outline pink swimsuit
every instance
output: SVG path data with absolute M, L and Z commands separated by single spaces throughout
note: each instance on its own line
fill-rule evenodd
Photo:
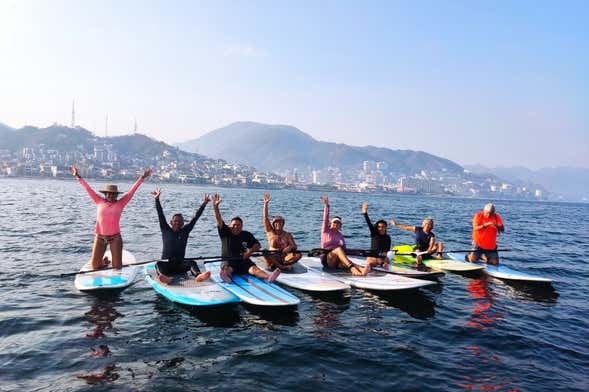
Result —
M 143 178 L 141 177 L 136 181 L 132 187 L 124 196 L 113 203 L 109 202 L 100 196 L 80 177 L 78 181 L 85 189 L 97 206 L 97 211 L 96 226 L 95 230 L 97 235 L 102 236 L 112 236 L 120 233 L 120 228 L 119 223 L 122 212 L 124 208 L 131 199 L 137 189 L 143 182 Z
M 324 208 L 323 222 L 321 234 L 321 248 L 329 250 L 335 249 L 341 246 L 345 249 L 345 242 L 343 234 L 338 230 L 334 230 L 329 227 L 329 207 L 327 204 Z

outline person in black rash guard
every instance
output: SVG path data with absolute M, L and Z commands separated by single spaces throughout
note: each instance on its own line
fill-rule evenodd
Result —
M 205 194 L 201 205 L 195 215 L 187 225 L 184 225 L 184 220 L 182 214 L 174 214 L 169 225 L 166 221 L 159 198 L 162 191 L 158 188 L 151 194 L 154 198 L 161 231 L 163 244 L 162 257 L 163 261 L 156 262 L 156 268 L 160 281 L 167 284 L 172 283 L 174 275 L 184 274 L 189 271 L 194 275 L 196 281 L 202 281 L 210 278 L 210 272 L 201 273 L 196 262 L 192 260 L 185 260 L 185 254 L 188 238 L 191 231 L 210 200 L 209 194 Z
M 381 265 L 383 268 L 387 268 L 389 261 L 386 254 L 391 248 L 391 237 L 387 233 L 387 223 L 383 220 L 378 220 L 375 225 L 372 224 L 368 215 L 368 205 L 365 201 L 362 205 L 362 214 L 363 214 L 369 229 L 371 237 L 371 252 L 373 256 L 367 258 L 367 263 L 373 266 Z
M 436 243 L 436 238 L 433 232 L 434 222 L 432 218 L 427 218 L 423 220 L 421 227 L 404 225 L 405 224 L 399 224 L 393 219 L 390 220 L 392 226 L 396 226 L 402 229 L 415 233 L 415 241 L 414 250 L 416 253 L 416 264 L 421 264 L 422 259 L 431 259 L 436 251 L 437 253 L 435 257 L 438 259 L 442 259 L 443 243 Z
M 219 210 L 219 205 L 222 201 L 217 193 L 213 197 L 213 206 L 215 219 L 217 224 L 218 232 L 222 245 L 222 255 L 225 260 L 222 265 L 220 273 L 220 277 L 227 283 L 231 283 L 231 278 L 233 273 L 242 274 L 251 274 L 261 279 L 265 279 L 270 283 L 274 281 L 280 273 L 280 269 L 275 269 L 271 275 L 267 274 L 257 266 L 249 257 L 260 249 L 260 243 L 250 232 L 243 230 L 243 222 L 241 218 L 237 217 L 232 218 L 229 227 L 224 223 Z

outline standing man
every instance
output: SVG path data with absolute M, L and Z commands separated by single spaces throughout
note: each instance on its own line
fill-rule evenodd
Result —
M 499 256 L 497 250 L 497 245 L 496 241 L 498 233 L 505 231 L 501 217 L 495 212 L 495 208 L 493 204 L 489 203 L 484 206 L 483 211 L 479 211 L 474 217 L 472 222 L 473 228 L 473 232 L 472 237 L 475 250 L 467 256 L 469 262 L 474 262 L 481 259 L 492 265 L 497 265 L 499 262 Z
M 233 273 L 242 274 L 251 274 L 261 279 L 265 279 L 270 283 L 274 281 L 280 274 L 280 269 L 275 269 L 271 275 L 267 274 L 257 266 L 249 257 L 260 249 L 260 243 L 250 232 L 243 230 L 243 220 L 239 217 L 235 217 L 231 219 L 229 227 L 224 223 L 219 210 L 219 205 L 222 201 L 217 193 L 213 197 L 214 216 L 217 224 L 218 232 L 222 245 L 222 255 L 225 260 L 222 265 L 221 269 L 220 276 L 225 282 L 230 283 Z
M 195 281 L 202 281 L 210 278 L 210 272 L 201 273 L 196 262 L 192 260 L 185 260 L 185 254 L 188 238 L 191 231 L 210 200 L 209 195 L 205 194 L 201 205 L 195 215 L 187 225 L 184 225 L 184 220 L 182 214 L 178 213 L 174 214 L 169 225 L 166 221 L 159 198 L 162 190 L 158 188 L 151 194 L 154 198 L 161 231 L 163 244 L 162 257 L 163 261 L 156 262 L 156 268 L 160 281 L 166 284 L 170 284 L 173 280 L 173 275 L 184 274 L 190 270 L 195 277 Z

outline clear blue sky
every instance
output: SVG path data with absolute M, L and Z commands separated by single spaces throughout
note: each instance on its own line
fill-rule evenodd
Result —
M 310 1 L 118 1 L 0 0 L 0 122 L 12 126 L 70 124 L 72 100 L 76 102 L 77 124 L 103 136 L 107 114 L 109 118 L 109 135 L 131 133 L 136 116 L 140 133 L 171 143 L 191 139 L 237 120 L 294 125 L 319 140 L 425 151 L 465 164 L 478 163 L 490 166 L 589 166 L 589 2 L 585 1 Z

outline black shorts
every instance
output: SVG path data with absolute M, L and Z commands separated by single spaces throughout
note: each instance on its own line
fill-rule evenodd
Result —
M 492 259 L 499 260 L 499 256 L 497 251 L 496 249 L 490 250 L 484 249 L 475 244 L 474 250 L 475 248 L 475 250 L 472 254 L 477 258 L 481 258 L 482 255 L 486 255 L 487 259 Z
M 200 270 L 196 262 L 192 260 L 175 261 L 169 260 L 171 261 L 158 261 L 156 264 L 156 270 L 161 274 L 168 276 L 178 275 L 187 273 L 189 270 L 195 276 L 200 275 Z
M 250 273 L 247 271 L 251 268 L 249 267 L 255 266 L 255 263 L 250 259 L 246 259 L 248 260 L 242 260 L 234 261 L 236 260 L 227 261 L 223 262 L 222 267 L 228 266 L 232 268 L 233 269 L 233 273 L 242 275 Z

